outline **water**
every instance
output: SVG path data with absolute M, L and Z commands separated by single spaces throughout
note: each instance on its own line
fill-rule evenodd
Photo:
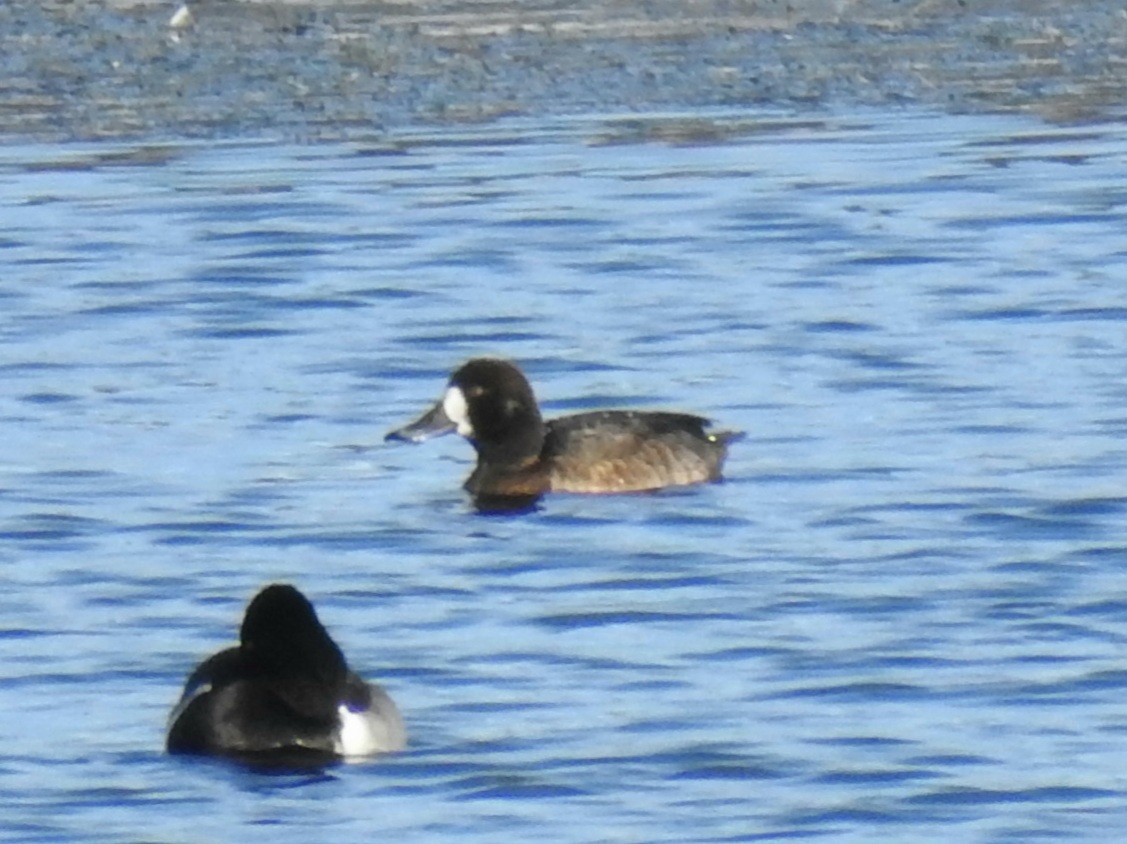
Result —
M 1126 824 L 1127 606 L 1127 250 L 1127 134 L 1122 123 L 1061 129 L 1013 118 L 965 118 L 908 113 L 814 118 L 722 114 L 503 124 L 354 145 L 9 146 L 0 150 L 0 564 L 0 795 L 4 841 L 376 840 L 729 841 L 783 838 L 1007 841 L 1113 840 Z M 551 497 L 531 516 L 481 517 L 460 492 L 472 452 L 454 437 L 415 447 L 382 443 L 382 435 L 435 400 L 456 363 L 486 352 L 522 362 L 549 414 L 620 405 L 693 409 L 745 430 L 721 485 L 622 498 Z M 406 714 L 412 740 L 408 754 L 313 775 L 272 776 L 162 755 L 164 720 L 191 666 L 232 639 L 246 601 L 275 579 L 299 584 L 360 673 L 384 683 Z

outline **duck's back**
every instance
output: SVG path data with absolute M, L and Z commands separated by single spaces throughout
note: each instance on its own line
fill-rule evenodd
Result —
M 169 751 L 192 753 L 260 753 L 289 748 L 301 748 L 328 753 L 333 753 L 336 723 L 332 720 L 303 717 L 297 714 L 267 681 L 232 675 L 231 668 L 239 666 L 238 651 L 232 648 L 213 657 L 197 670 L 172 718 L 167 743 Z
M 710 432 L 711 420 L 690 414 L 636 411 L 598 411 L 562 417 L 548 422 L 542 461 L 548 468 L 551 489 L 556 491 L 586 493 L 642 491 L 719 480 L 729 444 L 739 433 L 726 431 Z
M 298 748 L 330 754 L 334 752 L 337 725 L 334 717 L 311 717 L 296 712 L 285 694 L 269 681 L 249 673 L 237 648 L 232 648 L 215 655 L 200 665 L 189 679 L 184 695 L 172 716 L 167 743 L 170 752 L 222 754 L 252 754 Z

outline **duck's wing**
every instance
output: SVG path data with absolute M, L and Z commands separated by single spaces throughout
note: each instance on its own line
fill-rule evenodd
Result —
M 737 432 L 711 431 L 711 421 L 703 417 L 685 413 L 633 411 L 600 411 L 566 416 L 549 422 L 542 460 L 550 467 L 552 489 L 559 491 L 605 493 L 648 490 L 718 480 L 728 443 L 738 436 Z

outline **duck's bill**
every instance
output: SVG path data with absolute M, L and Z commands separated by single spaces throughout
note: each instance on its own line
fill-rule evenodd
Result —
M 455 422 L 450 419 L 445 410 L 441 401 L 414 422 L 386 434 L 385 441 L 404 441 L 418 443 L 439 436 L 453 432 L 457 427 Z

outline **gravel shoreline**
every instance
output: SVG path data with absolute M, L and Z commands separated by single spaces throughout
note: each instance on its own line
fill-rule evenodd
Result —
M 1084 122 L 1122 115 L 1127 96 L 1127 11 L 1120 2 L 1061 3 L 1038 0 L 806 0 L 751 2 L 736 0 L 608 0 L 492 2 L 485 0 L 412 0 L 408 2 L 262 2 L 255 0 L 204 0 L 191 4 L 192 23 L 176 29 L 169 24 L 177 5 L 151 2 L 44 2 L 8 0 L 0 5 L 0 134 L 6 141 L 271 137 L 303 141 L 368 137 L 406 126 L 478 122 L 504 116 L 760 107 L 812 110 L 905 104 L 958 112 L 1030 112 L 1055 122 Z

